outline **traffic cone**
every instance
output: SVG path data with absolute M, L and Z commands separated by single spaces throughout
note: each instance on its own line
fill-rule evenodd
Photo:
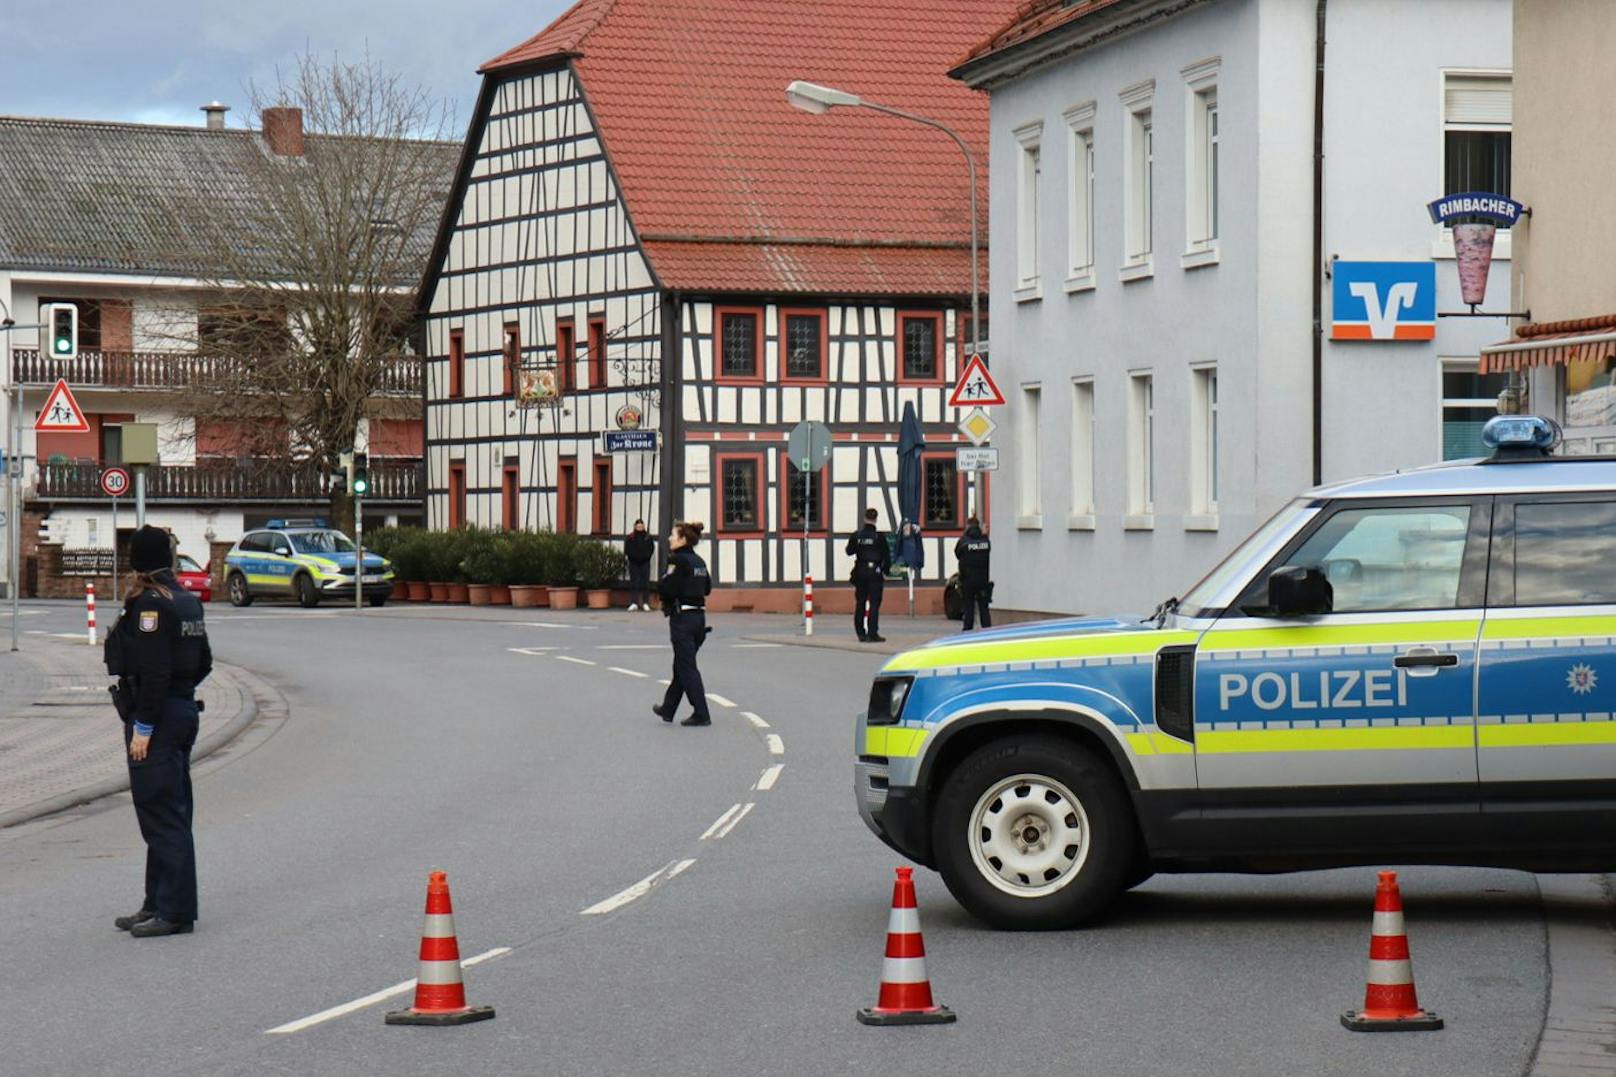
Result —
M 895 884 L 881 982 L 876 1007 L 857 1010 L 857 1020 L 868 1025 L 898 1025 L 948 1023 L 956 1021 L 956 1014 L 934 1002 L 924 963 L 925 954 L 911 868 L 899 866 Z
M 420 949 L 420 965 L 413 1005 L 409 1010 L 386 1013 L 385 1023 L 392 1025 L 455 1025 L 490 1019 L 496 1015 L 493 1007 L 469 1007 L 466 1003 L 458 945 L 453 920 L 450 893 L 444 871 L 430 873 L 425 906 L 425 920 Z
M 1340 1016 L 1343 1027 L 1357 1031 L 1439 1030 L 1444 1027 L 1443 1019 L 1419 1007 L 1404 926 L 1402 901 L 1395 871 L 1381 871 L 1379 875 L 1373 920 L 1368 976 L 1364 1006 L 1361 1011 L 1350 1011 Z

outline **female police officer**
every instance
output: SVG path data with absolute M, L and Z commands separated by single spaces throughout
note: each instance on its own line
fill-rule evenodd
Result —
M 668 723 L 673 720 L 681 695 L 687 695 L 695 712 L 679 724 L 686 726 L 709 726 L 711 721 L 704 685 L 695 659 L 709 629 L 705 626 L 705 598 L 711 592 L 711 582 L 706 564 L 693 548 L 700 539 L 704 526 L 700 523 L 677 523 L 669 541 L 670 553 L 668 573 L 657 584 L 663 611 L 668 616 L 673 653 L 673 673 L 662 704 L 653 706 L 652 711 Z
M 194 698 L 195 687 L 211 672 L 212 660 L 201 603 L 174 578 L 169 534 L 147 525 L 136 532 L 129 547 L 133 582 L 121 616 L 108 638 L 105 650 L 109 672 L 120 676 L 113 695 L 124 723 L 132 799 L 147 852 L 144 901 L 138 913 L 115 919 L 115 926 L 138 938 L 189 933 L 197 914 L 197 888 L 192 827 L 193 805 L 189 763 L 199 724 L 199 707 Z

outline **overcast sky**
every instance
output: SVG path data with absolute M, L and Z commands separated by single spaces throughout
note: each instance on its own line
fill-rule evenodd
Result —
M 357 59 L 367 51 L 384 68 L 404 75 L 453 106 L 457 125 L 463 130 L 478 91 L 477 65 L 538 32 L 571 4 L 569 0 L 215 0 L 0 0 L 0 39 L 6 46 L 0 65 L 0 114 L 200 125 L 199 106 L 215 98 L 231 106 L 230 126 L 244 124 L 248 82 L 274 85 L 276 67 L 288 68 L 303 50 Z

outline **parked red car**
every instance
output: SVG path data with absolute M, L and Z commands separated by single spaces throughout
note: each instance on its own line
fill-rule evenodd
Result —
M 200 566 L 188 555 L 178 554 L 175 575 L 182 587 L 196 595 L 201 602 L 208 603 L 212 600 L 211 576 L 205 567 Z

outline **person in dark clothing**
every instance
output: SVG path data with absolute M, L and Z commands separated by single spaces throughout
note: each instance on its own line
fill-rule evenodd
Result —
M 649 585 L 650 563 L 655 554 L 655 542 L 649 534 L 644 519 L 637 519 L 631 534 L 625 542 L 625 554 L 628 566 L 630 589 L 630 611 L 639 610 L 649 611 Z
M 668 617 L 673 654 L 672 677 L 662 703 L 651 708 L 665 723 L 673 721 L 681 696 L 688 697 L 694 712 L 679 724 L 686 726 L 710 726 L 711 718 L 703 682 L 697 663 L 697 654 L 710 630 L 705 623 L 705 601 L 712 588 L 707 565 L 694 549 L 703 531 L 702 523 L 680 522 L 669 537 L 670 554 L 668 571 L 659 582 L 658 589 L 664 614 Z
M 963 631 L 971 631 L 973 627 L 973 615 L 979 612 L 982 628 L 992 627 L 989 609 L 992 588 L 990 573 L 991 540 L 982 532 L 979 519 L 974 515 L 967 519 L 967 527 L 955 547 L 963 612 Z
M 866 509 L 864 526 L 848 540 L 845 552 L 854 557 L 852 580 L 855 590 L 854 627 L 860 642 L 885 642 L 878 632 L 879 613 L 884 591 L 884 579 L 891 567 L 891 555 L 886 535 L 876 528 L 877 509 Z
M 129 547 L 133 581 L 120 618 L 108 636 L 104 650 L 108 671 L 120 679 L 112 694 L 124 727 L 132 798 L 141 834 L 147 846 L 144 901 L 137 913 L 115 919 L 115 926 L 139 938 L 189 933 L 198 914 L 190 756 L 198 732 L 200 708 L 194 690 L 212 671 L 212 657 L 200 601 L 179 585 L 172 571 L 172 548 L 168 532 L 147 525 L 136 532 Z

